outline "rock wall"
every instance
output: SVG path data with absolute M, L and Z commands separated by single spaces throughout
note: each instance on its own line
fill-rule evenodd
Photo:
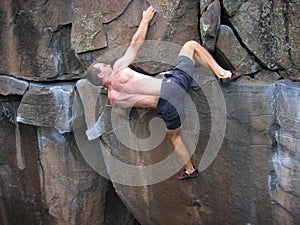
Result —
M 6 225 L 21 224 L 143 224 L 165 224 L 300 224 L 300 207 L 299 200 L 300 130 L 299 41 L 299 1 L 266 0 L 262 1 L 202 0 L 185 1 L 181 0 L 164 1 L 150 0 L 88 1 L 84 0 L 62 1 L 24 1 L 9 0 L 0 2 L 0 114 L 0 222 Z M 87 66 L 97 58 L 111 62 L 121 55 L 137 28 L 141 13 L 151 3 L 158 11 L 150 25 L 147 39 L 181 44 L 191 39 L 201 42 L 215 57 L 220 64 L 229 69 L 239 69 L 247 75 L 232 84 L 220 86 L 211 73 L 202 68 L 195 75 L 196 83 L 190 92 L 191 103 L 187 103 L 186 108 L 192 112 L 185 122 L 184 141 L 195 151 L 192 158 L 196 166 L 202 164 L 212 139 L 220 134 L 223 115 L 226 120 L 224 134 L 216 156 L 201 172 L 198 179 L 180 182 L 175 179 L 174 174 L 164 174 L 165 170 L 158 170 L 156 166 L 147 171 L 148 165 L 155 165 L 173 155 L 169 141 L 164 139 L 149 152 L 137 151 L 151 133 L 151 119 L 156 116 L 154 110 L 133 109 L 130 114 L 129 127 L 138 140 L 128 147 L 120 141 L 118 133 L 124 129 L 123 125 L 114 125 L 113 115 L 104 90 L 87 86 L 92 95 L 83 96 L 78 93 L 83 86 L 82 80 L 78 81 Z M 134 63 L 135 68 L 153 74 L 170 69 L 169 63 L 147 62 L 147 58 Z M 90 142 L 86 135 L 96 120 L 99 138 Z M 116 170 L 115 158 L 135 169 Z M 176 157 L 162 168 L 174 170 L 176 163 Z M 167 49 L 169 62 L 176 58 L 176 54 Z M 163 174 L 166 179 L 150 183 L 151 179 Z M 87 102 L 84 97 L 89 100 L 93 107 L 91 111 L 85 108 Z M 218 107 L 225 110 L 219 114 L 213 114 Z M 126 186 L 125 180 L 136 183 Z M 225 102 L 220 107 L 220 95 Z M 156 50 L 153 45 L 149 52 Z M 128 139 L 132 138 L 128 132 Z

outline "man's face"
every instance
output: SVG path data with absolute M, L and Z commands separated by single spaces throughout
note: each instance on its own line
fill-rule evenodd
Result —
M 102 63 L 98 63 L 93 66 L 101 70 L 101 73 L 105 75 L 106 76 L 110 76 L 113 70 L 112 71 L 112 66 L 107 64 Z

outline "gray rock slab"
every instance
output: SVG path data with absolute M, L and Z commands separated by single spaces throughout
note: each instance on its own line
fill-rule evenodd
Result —
M 28 90 L 23 97 L 17 113 L 17 121 L 19 122 L 36 126 L 47 127 L 51 127 L 57 129 L 61 133 L 69 132 L 72 131 L 72 104 L 74 84 L 73 83 L 49 84 L 45 84 L 31 83 Z
M 230 27 L 225 25 L 221 25 L 219 31 L 218 39 L 216 45 L 216 52 L 218 60 L 232 66 L 234 68 L 241 71 L 245 74 L 251 74 L 256 73 L 261 70 L 262 70 L 261 66 L 258 64 L 252 56 L 250 56 L 246 49 L 243 48 L 235 35 L 233 31 Z

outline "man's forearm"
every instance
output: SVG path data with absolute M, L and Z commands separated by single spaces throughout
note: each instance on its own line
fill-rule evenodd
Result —
M 140 44 L 143 43 L 145 39 L 147 34 L 148 28 L 149 23 L 145 21 L 142 20 L 140 23 L 138 28 L 136 32 L 133 36 L 131 42 L 131 44 L 138 44 L 136 43 Z
M 156 11 L 152 6 L 150 6 L 143 12 L 142 19 L 137 30 L 132 39 L 131 44 L 142 43 L 143 43 L 146 37 L 148 29 L 148 26 L 154 15 Z

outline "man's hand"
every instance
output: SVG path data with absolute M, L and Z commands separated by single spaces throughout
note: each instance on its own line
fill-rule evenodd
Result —
M 144 12 L 143 10 L 143 14 L 142 21 L 148 23 L 152 20 L 153 17 L 156 12 L 156 8 L 155 10 L 152 6 L 149 6 Z

